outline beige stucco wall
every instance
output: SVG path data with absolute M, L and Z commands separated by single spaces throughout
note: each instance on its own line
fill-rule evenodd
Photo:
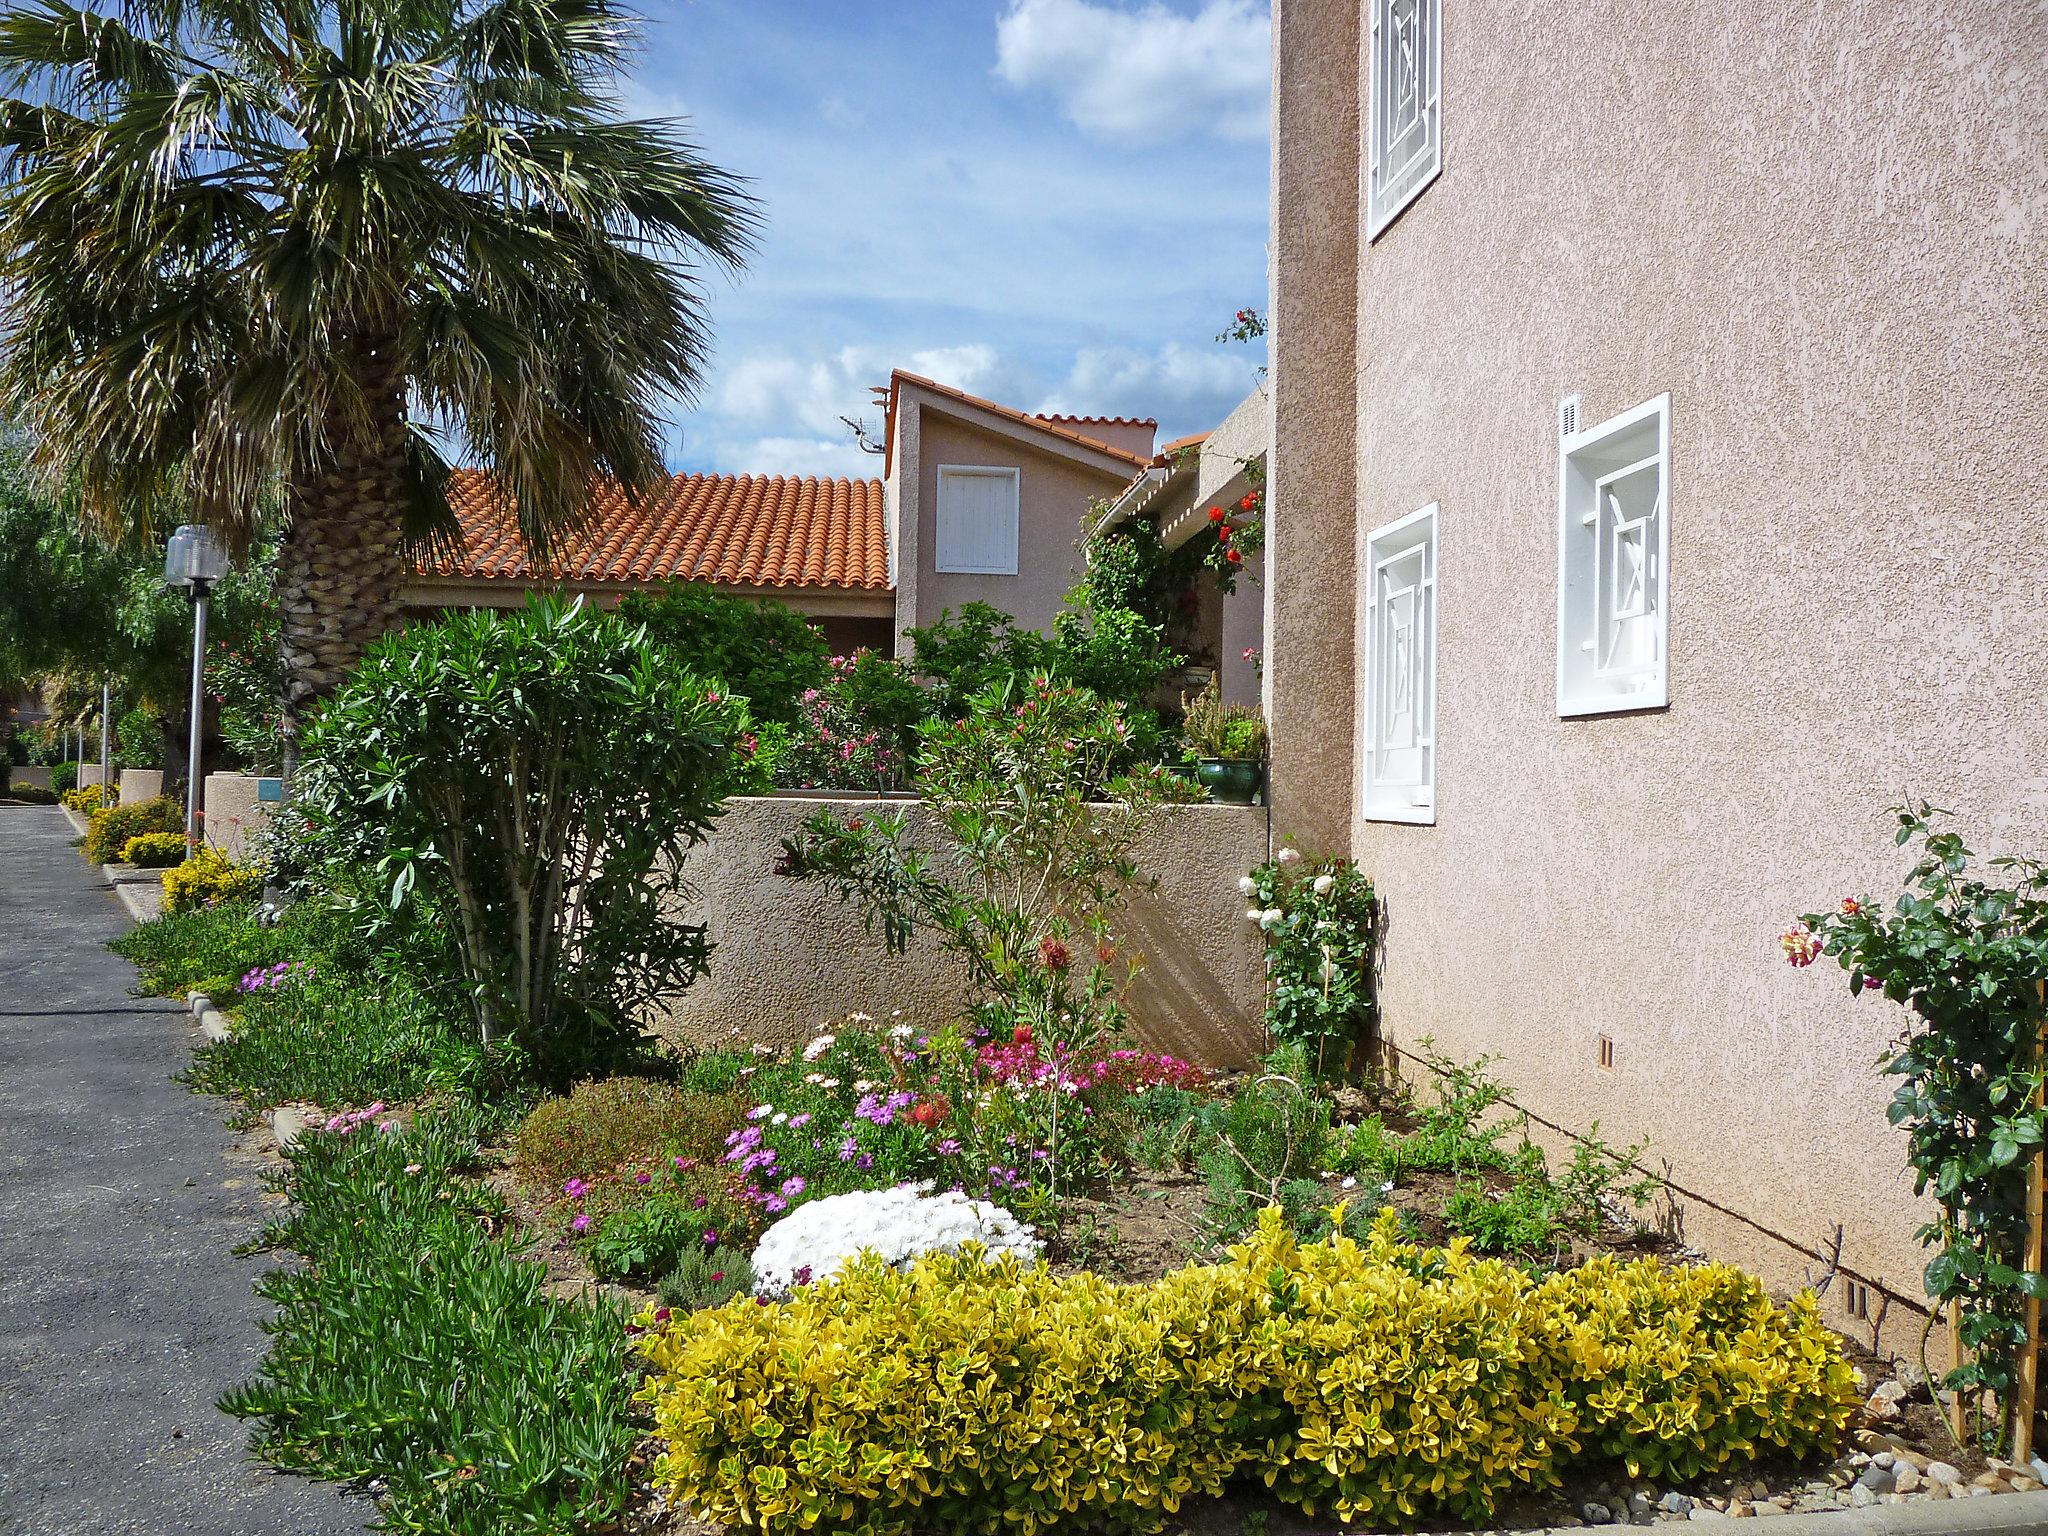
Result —
M 206 840 L 240 862 L 248 857 L 252 838 L 264 827 L 277 803 L 259 800 L 260 777 L 240 774 L 208 774 L 204 783 Z
M 130 803 L 156 796 L 163 792 L 163 772 L 158 770 L 124 768 L 117 770 L 116 781 L 119 799 L 123 802 Z
M 105 773 L 104 765 L 97 763 L 80 763 L 78 770 L 77 786 L 84 787 L 102 784 Z M 117 787 L 119 782 L 119 770 L 115 770 L 114 781 Z
M 9 781 L 15 786 L 29 786 L 47 790 L 50 786 L 50 768 L 46 765 L 13 765 L 9 773 Z
M 1270 777 L 1276 833 L 1312 850 L 1341 850 L 1348 838 L 1352 777 L 1352 696 L 1346 663 L 1353 646 L 1356 336 L 1353 320 L 1358 227 L 1357 96 L 1358 0 L 1274 0 L 1271 279 L 1268 338 L 1277 449 L 1269 465 L 1264 694 L 1269 722 L 1287 723 L 1273 735 Z
M 1311 510 L 1276 495 L 1272 669 L 1283 813 L 1332 723 L 1356 717 L 1355 581 L 1343 579 L 1344 631 L 1320 658 L 1291 642 L 1313 624 L 1304 584 L 1328 582 L 1327 541 L 1341 538 L 1355 562 L 1364 531 L 1434 500 L 1440 504 L 1437 825 L 1403 828 L 1349 818 L 1352 846 L 1387 895 L 1384 1009 L 1390 1034 L 1469 1056 L 1492 1050 L 1524 1103 L 1559 1124 L 1620 1142 L 1646 1133 L 1677 1185 L 1688 1232 L 1782 1280 L 1797 1280 L 1839 1222 L 1847 1268 L 1917 1295 L 1920 1219 L 1875 1063 L 1906 1017 L 1883 1001 L 1852 1002 L 1832 966 L 1790 971 L 1773 942 L 1790 917 L 1854 891 L 1893 894 L 1903 867 L 1877 812 L 1906 794 L 1954 807 L 1981 853 L 2048 848 L 2048 541 L 2043 532 L 2048 313 L 2040 244 L 2048 218 L 2048 34 L 2035 7 L 1859 4 L 1680 9 L 1638 1 L 1569 8 L 1485 2 L 1445 8 L 1445 172 L 1361 258 L 1353 294 L 1289 288 L 1286 249 L 1276 253 L 1277 486 L 1299 487 L 1304 466 L 1355 459 L 1358 487 Z M 1555 714 L 1557 401 L 1577 392 L 1588 425 L 1668 390 L 1672 394 L 1670 709 L 1634 716 L 1561 720 Z M 1280 0 L 1278 167 L 1358 103 L 1329 100 L 1298 24 L 1321 8 Z M 1289 359 L 1333 371 L 1300 331 L 1348 329 L 1360 366 L 1343 426 L 1289 386 Z M 1276 175 L 1276 229 L 1311 218 L 1318 170 Z M 1615 1071 L 1596 1066 L 1599 1035 L 1615 1040 Z
M 710 973 L 673 1004 L 657 1027 L 677 1038 L 711 1041 L 736 1030 L 745 1037 L 777 1045 L 799 1044 L 818 1028 L 857 1010 L 882 1019 L 899 1009 L 914 1024 L 932 1025 L 956 1014 L 965 997 L 958 970 L 936 947 L 919 941 L 905 957 L 890 956 L 879 936 L 865 933 L 858 912 L 819 882 L 794 882 L 772 872 L 781 842 L 821 807 L 867 816 L 907 809 L 915 841 L 930 844 L 930 814 L 918 803 L 776 797 L 730 800 L 711 840 L 690 854 L 685 873 L 698 894 L 682 908 L 694 920 L 708 921 L 715 946 Z M 1235 885 L 1239 876 L 1266 856 L 1266 820 L 1259 809 L 1204 805 L 1163 810 L 1138 853 L 1139 863 L 1161 883 L 1132 902 L 1120 930 L 1125 944 L 1145 958 L 1130 1000 L 1142 1040 L 1208 1064 L 1240 1063 L 1258 1050 L 1255 1022 L 1261 998 L 1263 956 Z

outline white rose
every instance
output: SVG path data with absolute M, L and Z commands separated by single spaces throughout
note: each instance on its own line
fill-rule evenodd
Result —
M 1256 886 L 1253 878 L 1248 875 L 1240 878 L 1238 882 L 1238 889 L 1243 896 L 1250 897 L 1254 893 Z
M 1277 862 L 1284 866 L 1291 865 L 1299 860 L 1301 856 L 1297 849 L 1286 847 L 1280 850 L 1277 855 Z
M 1316 895 L 1321 896 L 1328 895 L 1336 883 L 1332 875 L 1326 873 L 1316 877 L 1313 883 L 1313 889 Z
M 1276 907 L 1267 909 L 1258 915 L 1258 922 L 1263 928 L 1270 929 L 1278 924 L 1282 919 L 1284 915 L 1280 909 Z
M 1248 907 L 1245 916 L 1247 921 L 1256 923 L 1262 921 L 1264 915 L 1261 909 L 1254 907 Z

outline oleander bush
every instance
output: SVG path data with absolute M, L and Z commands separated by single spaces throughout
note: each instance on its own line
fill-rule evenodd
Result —
M 150 832 L 131 838 L 123 847 L 120 855 L 121 861 L 139 868 L 166 868 L 184 862 L 187 851 L 187 843 L 182 833 L 162 832 Z
M 664 1447 L 655 1480 L 704 1516 L 730 1524 L 847 1531 L 1034 1532 L 1070 1520 L 1139 1531 L 1239 1474 L 1255 1474 L 1308 1514 L 1411 1527 L 1429 1515 L 1482 1521 L 1509 1493 L 1555 1487 L 1573 1462 L 1617 1456 L 1646 1473 L 1689 1474 L 1772 1454 L 1831 1450 L 1856 1404 L 1852 1375 L 1809 1298 L 1775 1309 L 1755 1280 L 1723 1267 L 1689 1270 L 1607 1260 L 1541 1283 L 1504 1261 L 1402 1242 L 1395 1212 L 1383 1211 L 1363 1243 L 1343 1234 L 1304 1244 L 1275 1207 L 1222 1264 L 1189 1266 L 1150 1284 L 1125 1285 L 969 1254 L 933 1256 L 898 1272 L 871 1258 L 772 1307 L 741 1300 L 685 1317 L 641 1318 L 652 1375 L 641 1391 Z
M 478 1181 L 475 1128 L 453 1115 L 428 1117 L 412 1129 L 386 1133 L 353 1116 L 346 1135 L 315 1133 L 291 1149 L 284 1185 L 296 1203 L 290 1219 L 266 1233 L 267 1245 L 305 1256 L 305 1266 L 267 1274 L 257 1290 L 279 1308 L 256 1379 L 222 1398 L 223 1410 L 254 1421 L 255 1449 L 276 1466 L 338 1481 L 378 1480 L 383 1489 L 382 1529 L 439 1536 L 561 1536 L 610 1525 L 628 1498 L 627 1460 L 638 1433 L 628 1417 L 629 1342 L 615 1311 L 546 1294 L 546 1269 L 503 1232 L 504 1208 Z
M 238 863 L 211 845 L 202 845 L 186 861 L 164 870 L 161 877 L 165 895 L 164 908 L 173 913 L 183 913 L 228 902 L 250 901 L 261 895 L 265 881 L 261 869 Z
M 103 805 L 89 813 L 90 819 L 84 842 L 84 854 L 90 862 L 102 865 L 117 862 L 129 840 L 146 833 L 181 832 L 184 825 L 184 810 L 169 796 L 156 796 L 128 804 Z

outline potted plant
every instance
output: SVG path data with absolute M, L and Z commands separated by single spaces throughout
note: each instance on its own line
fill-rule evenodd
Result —
M 1224 704 L 1218 681 L 1213 676 L 1203 691 L 1192 699 L 1182 696 L 1184 754 L 1197 779 L 1217 802 L 1252 805 L 1263 787 L 1267 732 L 1262 713 L 1254 706 Z

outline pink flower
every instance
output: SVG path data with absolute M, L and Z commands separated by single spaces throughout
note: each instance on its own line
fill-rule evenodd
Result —
M 563 1184 L 563 1194 L 572 1199 L 580 1199 L 587 1193 L 588 1187 L 585 1181 L 577 1177 L 572 1177 Z
M 571 1222 L 572 1229 L 579 1234 L 587 1231 L 592 1221 L 587 1213 L 579 1213 Z
M 1821 953 L 1821 944 L 1805 922 L 1797 922 L 1780 937 L 1779 941 L 1789 963 L 1795 967 L 1809 966 Z

